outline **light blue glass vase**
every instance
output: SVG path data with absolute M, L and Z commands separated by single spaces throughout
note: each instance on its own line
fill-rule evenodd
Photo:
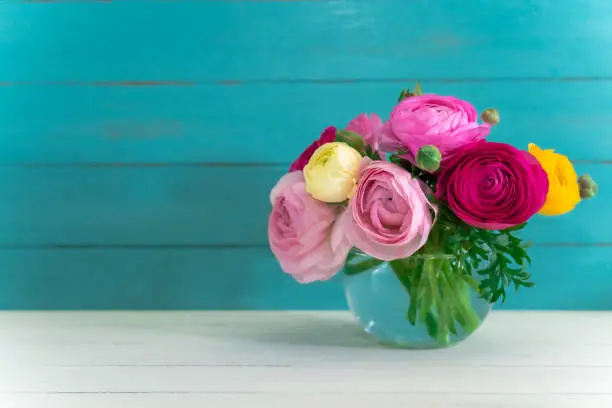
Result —
M 380 261 L 358 252 L 356 257 L 349 257 L 344 274 L 344 285 L 349 307 L 358 322 L 377 342 L 390 347 L 421 349 L 441 348 L 455 345 L 468 337 L 478 329 L 491 310 L 491 304 L 478 295 L 478 282 L 461 276 L 461 261 L 449 255 L 419 255 L 401 260 L 400 268 L 395 264 Z M 353 269 L 350 262 L 358 262 L 362 265 L 369 262 L 370 267 L 357 273 Z

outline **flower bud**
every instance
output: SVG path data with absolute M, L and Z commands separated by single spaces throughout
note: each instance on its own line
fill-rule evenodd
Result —
M 416 163 L 418 167 L 428 172 L 434 172 L 438 170 L 442 159 L 440 150 L 436 146 L 432 145 L 427 145 L 421 147 L 418 151 L 416 157 Z
M 598 186 L 591 176 L 587 174 L 580 176 L 578 180 L 580 192 L 580 197 L 583 199 L 589 199 L 593 197 L 597 194 L 598 190 Z
M 488 108 L 483 111 L 481 115 L 481 119 L 484 120 L 482 121 L 491 125 L 496 125 L 498 124 L 500 120 L 500 116 L 498 110 L 494 108 Z
M 355 190 L 362 157 L 359 152 L 345 143 L 341 142 L 332 142 L 320 146 L 313 154 L 303 171 L 306 185 L 306 191 L 314 198 L 321 201 L 329 203 L 339 203 L 344 201 L 353 195 Z

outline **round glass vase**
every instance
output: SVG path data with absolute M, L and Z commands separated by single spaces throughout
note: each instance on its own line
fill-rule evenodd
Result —
M 424 254 L 385 263 L 353 249 L 344 268 L 344 287 L 349 307 L 359 324 L 378 342 L 386 346 L 402 348 L 427 349 L 450 347 L 464 340 L 477 330 L 491 310 L 492 306 L 489 302 L 478 295 L 478 281 L 464 271 L 462 260 L 446 254 Z

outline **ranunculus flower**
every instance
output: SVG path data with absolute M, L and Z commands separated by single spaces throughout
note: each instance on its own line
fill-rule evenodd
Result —
M 351 131 L 361 135 L 364 140 L 365 144 L 370 146 L 374 151 L 378 151 L 379 147 L 383 123 L 379 116 L 373 113 L 369 118 L 364 112 L 351 121 L 346 128 L 347 131 Z
M 411 176 L 406 170 L 395 164 L 383 161 L 373 161 L 363 158 L 357 189 L 346 210 L 339 220 L 341 227 L 350 243 L 368 255 L 386 261 L 408 257 L 421 248 L 426 242 L 434 222 L 434 218 L 431 211 L 435 209 L 426 197 L 421 182 Z
M 361 154 L 356 150 L 345 143 L 341 142 L 333 142 L 322 145 L 315 151 L 310 160 L 303 170 L 306 183 L 306 191 L 312 195 L 315 199 L 329 203 L 337 203 L 342 202 L 351 197 L 354 191 L 358 175 L 361 158 Z
M 407 97 L 397 104 L 383 128 L 381 145 L 384 152 L 395 152 L 401 149 L 407 152 L 401 156 L 413 162 L 419 148 L 425 145 L 434 145 L 439 149 L 444 157 L 465 144 L 484 139 L 489 134 L 490 125 L 485 123 L 479 124 L 477 110 L 468 102 L 449 96 L 442 96 L 430 94 Z
M 481 141 L 473 143 L 460 148 L 446 160 L 438 179 L 436 195 L 439 199 L 445 200 L 456 216 L 468 224 L 478 228 L 496 230 L 508 228 L 525 222 L 542 208 L 546 200 L 549 185 L 546 173 L 534 156 L 527 152 L 519 150 L 508 144 Z
M 301 171 L 295 171 L 284 175 L 272 190 L 270 197 L 273 207 L 269 218 L 268 235 L 270 247 L 284 271 L 293 276 L 299 283 L 327 280 L 341 270 L 351 247 L 348 241 L 341 239 L 341 233 L 332 246 L 331 235 L 337 226 L 335 222 L 341 207 L 329 205 L 314 199 L 307 193 L 304 178 Z
M 315 140 L 311 145 L 302 152 L 298 158 L 294 161 L 290 167 L 289 172 L 298 170 L 302 170 L 306 165 L 317 148 L 324 144 L 329 143 L 334 141 L 336 136 L 336 128 L 332 126 L 325 128 L 319 139 Z
M 531 143 L 528 146 L 529 153 L 535 156 L 548 175 L 549 185 L 548 192 L 544 206 L 539 210 L 539 214 L 550 216 L 561 215 L 569 212 L 574 209 L 581 199 L 577 173 L 569 159 L 565 156 L 557 153 L 553 150 L 543 150 L 536 145 Z

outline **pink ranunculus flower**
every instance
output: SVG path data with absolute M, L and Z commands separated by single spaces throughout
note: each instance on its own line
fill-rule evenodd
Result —
M 382 134 L 383 123 L 380 117 L 373 113 L 369 117 L 364 112 L 351 121 L 346 128 L 347 131 L 351 131 L 361 135 L 365 143 L 370 146 L 374 151 L 378 151 L 380 147 L 380 141 Z
M 435 220 L 432 211 L 437 211 L 427 198 L 421 182 L 404 169 L 393 163 L 382 161 L 374 161 L 364 158 L 355 195 L 350 201 L 347 210 L 342 215 L 339 222 L 341 227 L 350 243 L 368 255 L 386 261 L 407 257 L 413 254 L 425 244 Z
M 338 226 L 336 220 L 341 207 L 330 205 L 314 199 L 306 191 L 304 178 L 302 171 L 294 171 L 283 176 L 272 190 L 270 197 L 273 207 L 269 219 L 268 234 L 270 247 L 284 271 L 293 276 L 299 283 L 306 283 L 327 280 L 341 270 L 351 247 L 349 242 L 342 238 L 342 234 L 336 230 Z M 333 245 L 331 238 L 332 232 L 337 235 Z
M 490 133 L 490 125 L 485 123 L 478 123 L 478 114 L 473 105 L 466 101 L 449 96 L 442 96 L 431 94 L 408 97 L 399 102 L 393 110 L 388 121 L 384 124 L 381 142 L 382 150 L 386 152 L 395 152 L 401 149 L 408 151 L 402 156 L 413 162 L 419 149 L 426 145 L 435 145 L 440 151 L 443 158 L 465 144 L 484 139 Z
M 524 223 L 543 207 L 547 196 L 549 185 L 547 174 L 535 157 L 529 153 L 504 143 L 479 141 L 466 145 L 456 151 L 449 157 L 438 178 L 436 194 L 437 198 L 445 201 L 456 216 L 471 226 L 492 230 L 500 230 Z
M 335 141 L 336 133 L 336 128 L 332 126 L 325 128 L 319 139 L 315 140 L 312 144 L 303 151 L 298 158 L 294 161 L 290 167 L 289 172 L 292 172 L 298 170 L 302 170 L 308 163 L 310 159 L 313 154 L 321 145 Z

